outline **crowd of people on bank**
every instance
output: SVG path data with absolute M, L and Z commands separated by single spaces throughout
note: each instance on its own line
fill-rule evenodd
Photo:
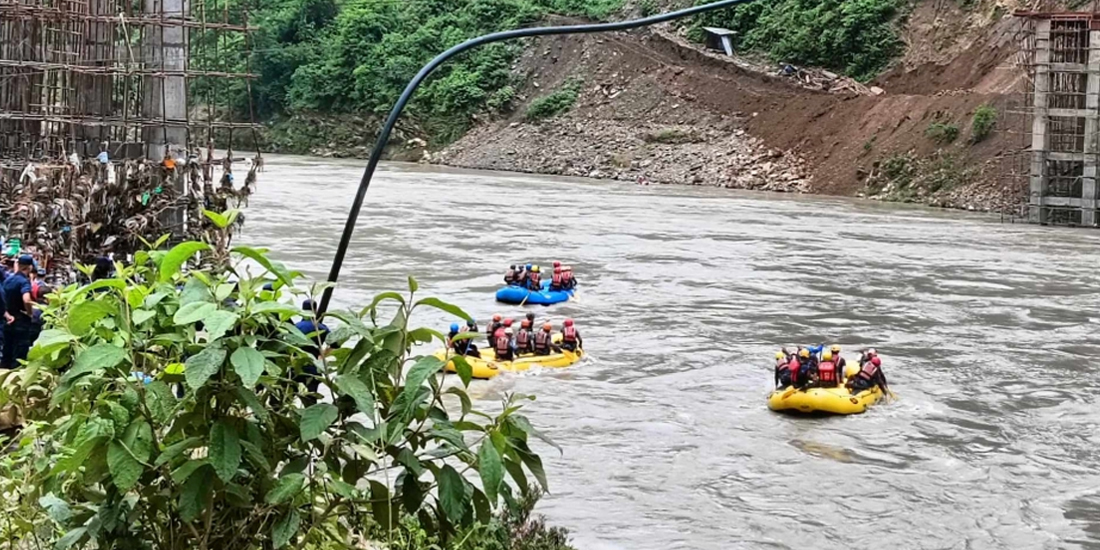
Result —
M 522 356 L 530 355 L 543 356 L 567 350 L 573 352 L 583 348 L 582 338 L 572 319 L 565 319 L 558 339 L 554 337 L 553 324 L 546 322 L 539 327 L 534 312 L 528 312 L 525 318 L 520 321 L 518 329 L 513 328 L 517 321 L 511 318 L 504 318 L 499 314 L 494 315 L 485 332 L 488 347 L 494 351 L 497 360 L 510 361 Z M 480 357 L 480 350 L 474 342 L 473 334 L 480 334 L 475 320 L 470 319 L 463 328 L 456 323 L 451 325 L 448 338 L 454 353 L 476 357 Z M 459 338 L 462 334 L 471 334 L 470 336 Z
M 814 387 L 847 387 L 853 395 L 877 386 L 885 393 L 889 392 L 886 377 L 882 369 L 882 362 L 876 349 L 862 350 L 858 365 L 859 369 L 855 375 L 850 378 L 846 377 L 847 362 L 841 355 L 841 346 L 833 345 L 827 350 L 823 344 L 819 346 L 799 347 L 793 353 L 783 349 L 777 352 L 775 358 L 775 384 L 779 389 L 792 388 L 802 390 Z
M 542 271 L 540 265 L 524 264 L 510 265 L 504 276 L 504 282 L 508 285 L 521 286 L 534 291 L 539 291 L 542 287 Z M 560 261 L 554 261 L 550 282 L 550 291 L 571 290 L 578 284 L 571 266 L 563 266 Z

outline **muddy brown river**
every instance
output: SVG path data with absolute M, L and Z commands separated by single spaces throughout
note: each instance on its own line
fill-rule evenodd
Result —
M 482 321 L 495 313 L 521 314 L 492 300 L 507 263 L 560 259 L 574 266 L 581 284 L 575 301 L 536 311 L 541 319 L 575 318 L 591 357 L 573 369 L 508 375 L 474 385 L 472 392 L 489 409 L 508 390 L 538 395 L 527 411 L 533 422 L 564 447 L 564 455 L 541 446 L 552 493 L 538 506 L 551 524 L 567 527 L 580 550 L 627 549 L 1025 549 L 1100 548 L 1100 360 L 1100 278 L 1097 273 L 1100 232 L 1001 224 L 997 218 L 840 199 L 737 193 L 718 189 L 656 186 L 388 165 L 374 179 L 335 297 L 335 307 L 367 304 L 375 292 L 404 289 L 406 274 L 416 275 L 424 292 L 459 305 Z M 244 241 L 273 248 L 277 258 L 319 280 L 325 277 L 364 163 L 272 155 L 249 207 Z M 800 418 L 770 413 L 764 403 L 772 382 L 771 359 L 779 344 L 840 342 L 850 358 L 860 347 L 878 347 L 898 401 L 852 417 Z M 428 312 L 418 320 L 442 329 L 453 320 Z

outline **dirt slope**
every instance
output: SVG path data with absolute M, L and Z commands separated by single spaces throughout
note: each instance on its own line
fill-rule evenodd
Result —
M 747 69 L 729 59 L 701 51 L 666 30 L 579 37 L 547 37 L 534 42 L 515 69 L 524 81 L 523 96 L 526 102 L 560 88 L 570 81 L 584 82 L 574 110 L 538 124 L 525 121 L 522 106 L 511 117 L 488 122 L 436 157 L 438 161 L 460 166 L 636 180 L 641 175 L 649 181 L 847 195 L 882 193 L 883 197 L 972 209 L 996 209 L 1018 197 L 1002 189 L 998 159 L 1009 143 L 1009 133 L 1000 129 L 982 143 L 970 144 L 970 121 L 974 110 L 985 103 L 1003 109 L 1023 76 L 1012 64 L 1016 24 L 999 3 L 962 11 L 954 0 L 920 0 L 909 15 L 903 36 L 908 46 L 906 56 L 873 84 L 886 91 L 880 96 L 833 94 L 808 90 L 786 78 Z M 900 158 L 913 162 L 915 171 L 939 170 L 945 161 L 961 173 L 930 190 L 915 187 L 895 196 L 870 183 L 881 183 L 881 163 Z M 955 125 L 961 133 L 951 144 L 937 143 L 925 135 L 931 122 Z

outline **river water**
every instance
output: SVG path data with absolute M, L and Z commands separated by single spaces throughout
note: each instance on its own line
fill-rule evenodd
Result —
M 567 527 L 580 550 L 627 549 L 883 548 L 899 549 L 1100 548 L 1100 380 L 1100 281 L 1096 272 L 1100 232 L 1001 224 L 993 218 L 848 200 L 739 193 L 707 188 L 653 186 L 388 165 L 376 175 L 344 268 L 335 306 L 365 305 L 376 292 L 403 289 L 411 272 L 426 293 L 460 305 L 482 321 L 496 312 L 521 317 L 520 309 L 495 304 L 492 297 L 507 263 L 560 259 L 574 266 L 582 285 L 575 300 L 553 308 L 532 308 L 543 319 L 575 318 L 591 357 L 573 369 L 510 375 L 474 384 L 472 392 L 489 409 L 508 390 L 538 395 L 526 413 L 565 450 L 541 447 L 552 491 L 538 507 L 552 525 Z M 247 211 L 245 242 L 273 247 L 277 258 L 317 279 L 325 278 L 363 163 L 273 155 Z M 769 413 L 764 402 L 772 382 L 771 359 L 779 344 L 839 342 L 851 358 L 860 347 L 878 347 L 898 401 L 852 417 L 802 418 Z M 442 329 L 453 320 L 430 312 L 418 320 Z

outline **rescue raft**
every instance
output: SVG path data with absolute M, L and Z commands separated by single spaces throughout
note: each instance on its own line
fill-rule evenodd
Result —
M 541 290 L 536 292 L 519 285 L 508 285 L 498 290 L 496 294 L 496 300 L 503 303 L 516 304 L 551 305 L 567 301 L 574 295 L 575 289 L 561 290 L 554 291 L 550 290 L 550 280 L 543 280 L 541 284 Z
M 813 387 L 800 390 L 791 387 L 778 389 L 770 393 L 767 399 L 768 409 L 775 411 L 785 411 L 807 413 L 827 413 L 844 415 L 853 414 L 860 414 L 883 397 L 882 391 L 876 386 L 853 395 L 847 387 L 842 385 L 832 388 Z M 855 376 L 859 368 L 850 364 L 846 369 L 846 379 Z
M 524 372 L 536 366 L 546 368 L 563 368 L 571 366 L 581 360 L 585 352 L 579 348 L 576 352 L 565 350 L 547 355 L 522 355 L 511 361 L 497 361 L 495 351 L 491 349 L 479 349 L 480 357 L 464 356 L 467 362 L 472 368 L 472 377 L 479 379 L 490 379 L 504 372 Z M 454 351 L 440 350 L 434 354 L 436 358 L 445 359 L 455 356 Z M 444 370 L 452 373 L 456 372 L 453 361 L 448 361 Z

